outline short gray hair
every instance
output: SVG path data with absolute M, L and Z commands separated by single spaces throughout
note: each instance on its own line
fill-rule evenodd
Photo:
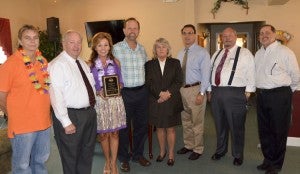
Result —
M 69 30 L 63 35 L 62 39 L 62 43 L 63 42 L 67 39 L 70 34 L 75 33 L 79 35 L 82 41 L 82 37 L 80 33 L 74 30 Z

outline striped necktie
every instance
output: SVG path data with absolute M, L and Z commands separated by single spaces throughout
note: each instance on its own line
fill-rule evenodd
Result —
M 186 66 L 188 55 L 188 48 L 186 48 L 185 51 L 182 63 L 183 78 L 183 87 L 186 83 Z
M 216 86 L 219 86 L 220 82 L 220 77 L 223 66 L 227 56 L 229 50 L 227 49 L 226 49 L 224 54 L 223 55 L 219 64 L 217 67 L 215 74 L 215 82 Z

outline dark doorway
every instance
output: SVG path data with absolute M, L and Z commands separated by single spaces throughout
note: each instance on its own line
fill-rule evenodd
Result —
M 204 47 L 208 49 L 211 55 L 217 50 L 223 47 L 222 40 L 221 42 L 220 35 L 225 28 L 230 27 L 234 28 L 237 32 L 238 37 L 237 44 L 238 45 L 247 48 L 254 54 L 259 48 L 258 35 L 258 31 L 261 25 L 265 24 L 265 21 L 256 21 L 254 22 L 249 22 L 227 23 L 202 23 L 198 24 L 199 34 L 200 32 L 199 40 Z

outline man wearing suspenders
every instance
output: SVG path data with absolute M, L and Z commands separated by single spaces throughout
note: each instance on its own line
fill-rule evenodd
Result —
M 246 107 L 247 101 L 251 93 L 255 91 L 255 67 L 253 55 L 248 49 L 237 46 L 236 43 L 237 35 L 235 30 L 229 27 L 223 30 L 222 35 L 222 40 L 225 48 L 215 52 L 211 59 L 212 65 L 211 83 L 212 87 L 211 96 L 211 106 L 216 128 L 217 136 L 217 147 L 215 153 L 211 158 L 213 160 L 218 160 L 226 154 L 228 150 L 228 145 L 229 131 L 231 134 L 231 142 L 232 156 L 234 157 L 233 164 L 239 167 L 243 162 L 243 155 L 245 131 L 245 123 L 247 110 Z

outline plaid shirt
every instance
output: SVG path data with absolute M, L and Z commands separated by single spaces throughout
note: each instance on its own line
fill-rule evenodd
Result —
M 135 50 L 132 50 L 127 43 L 125 39 L 124 40 L 115 44 L 113 49 L 113 53 L 116 58 L 120 61 L 121 65 L 121 73 L 123 78 L 124 86 L 125 87 L 133 87 L 140 86 L 144 85 L 145 81 L 145 68 L 144 66 L 147 60 L 147 56 L 146 52 L 144 48 L 141 44 L 137 43 L 137 46 Z

